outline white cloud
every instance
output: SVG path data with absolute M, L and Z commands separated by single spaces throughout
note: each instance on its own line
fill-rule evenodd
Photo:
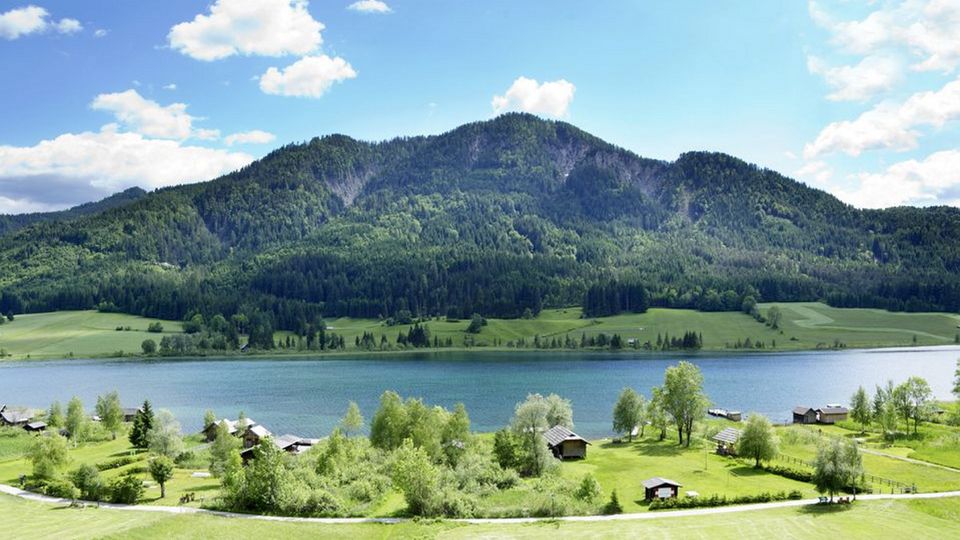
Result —
M 384 2 L 379 0 L 360 0 L 349 5 L 348 9 L 360 12 L 369 13 L 389 13 L 393 10 Z
M 131 89 L 123 92 L 97 95 L 91 105 L 93 109 L 112 112 L 118 121 L 124 124 L 128 129 L 147 136 L 170 139 L 185 139 L 193 135 L 192 124 L 194 118 L 185 112 L 187 105 L 182 103 L 174 103 L 164 107 L 154 101 L 143 98 L 136 90 Z
M 307 56 L 288 66 L 281 71 L 275 67 L 271 67 L 260 77 L 259 82 L 260 89 L 267 94 L 304 97 L 319 98 L 336 82 L 355 78 L 357 73 L 350 64 L 340 57 L 332 58 L 326 55 Z
M 879 208 L 909 204 L 929 204 L 941 200 L 951 192 L 956 193 L 960 188 L 960 150 L 948 150 L 934 153 L 921 161 L 911 160 L 896 163 L 880 173 L 862 173 L 854 176 L 858 183 L 856 188 L 847 190 L 839 189 L 833 191 L 839 198 L 859 207 Z
M 104 37 L 108 34 L 108 30 L 102 29 L 96 29 L 93 34 L 95 38 L 100 38 Z
M 54 25 L 57 32 L 64 34 L 70 34 L 82 31 L 83 28 L 81 24 L 78 20 L 67 18 L 63 18 Z
M 218 0 L 210 7 L 209 14 L 199 14 L 191 21 L 178 24 L 172 27 L 168 35 L 169 45 L 184 54 L 199 60 L 212 61 L 235 55 L 260 55 L 265 56 L 304 55 L 315 51 L 322 42 L 321 32 L 325 26 L 314 19 L 307 10 L 308 2 L 304 0 Z
M 169 83 L 171 84 L 164 85 L 162 88 L 166 90 L 170 90 L 172 91 L 177 89 L 177 85 L 174 83 Z
M 856 120 L 834 122 L 825 127 L 813 142 L 804 147 L 804 157 L 808 159 L 838 151 L 856 157 L 865 150 L 878 149 L 906 150 L 917 147 L 917 140 L 921 135 L 916 128 L 924 126 L 941 127 L 948 122 L 960 117 L 960 79 L 956 79 L 937 91 L 927 91 L 914 94 L 902 104 L 882 103 L 863 113 Z
M 566 116 L 570 105 L 574 97 L 575 87 L 572 83 L 562 79 L 555 81 L 539 84 L 536 80 L 523 77 L 518 77 L 504 95 L 495 95 L 491 104 L 495 113 L 499 113 L 509 110 L 518 110 L 538 114 L 560 117 Z
M 820 187 L 826 187 L 829 183 L 833 176 L 833 169 L 824 161 L 817 160 L 808 162 L 795 172 L 796 176 L 807 181 L 811 184 Z
M 272 142 L 276 138 L 274 134 L 260 130 L 253 130 L 245 132 L 240 132 L 229 135 L 224 138 L 224 143 L 229 146 L 236 144 L 264 144 Z
M 28 147 L 0 146 L 0 180 L 4 187 L 4 196 L 11 200 L 15 198 L 43 205 L 56 195 L 51 185 L 63 190 L 73 190 L 78 193 L 76 201 L 56 200 L 59 207 L 88 200 L 91 191 L 104 195 L 136 185 L 148 189 L 211 179 L 249 164 L 253 159 L 251 155 L 193 146 L 184 146 L 177 141 L 149 139 L 137 133 L 118 132 L 115 125 L 108 125 L 98 132 L 67 133 Z M 38 177 L 44 177 L 45 182 L 32 181 Z
M 0 14 L 0 37 L 10 40 L 18 39 L 19 37 L 52 29 L 63 34 L 71 34 L 82 30 L 82 25 L 75 19 L 65 18 L 55 22 L 49 19 L 49 12 L 41 7 L 30 5 L 26 7 L 14 9 Z
M 890 47 L 903 49 L 917 59 L 912 68 L 921 71 L 937 71 L 950 72 L 960 64 L 960 3 L 955 0 L 904 0 L 900 2 L 887 2 L 861 20 L 847 21 L 838 21 L 812 0 L 809 4 L 809 11 L 813 20 L 832 34 L 832 42 L 847 52 L 863 55 L 870 54 Z
M 812 73 L 822 76 L 828 85 L 835 90 L 826 97 L 833 101 L 864 101 L 881 92 L 887 91 L 902 80 L 903 67 L 900 61 L 892 57 L 876 55 L 866 57 L 857 64 L 852 66 L 829 67 L 822 59 L 815 56 L 809 56 L 807 63 L 808 70 Z

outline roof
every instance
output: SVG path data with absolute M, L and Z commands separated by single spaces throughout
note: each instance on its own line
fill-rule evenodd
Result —
M 716 434 L 713 438 L 715 441 L 727 443 L 731 444 L 735 444 L 738 440 L 741 434 L 740 430 L 731 427 L 727 427 L 722 430 Z
M 205 427 L 204 431 L 211 429 L 214 425 L 218 426 L 225 422 L 227 425 L 229 434 L 233 434 L 237 432 L 240 421 L 224 418 L 214 423 L 216 424 L 211 424 Z M 249 418 L 243 418 L 243 426 L 244 428 L 258 424 L 255 421 Z
M 264 427 L 259 425 L 253 425 L 248 428 L 248 432 L 249 431 L 261 438 L 266 437 L 271 435 L 271 432 Z
M 292 446 L 299 445 L 302 439 L 298 436 L 289 434 L 286 434 L 273 440 L 274 443 L 279 449 L 284 450 Z
M 816 410 L 823 414 L 848 414 L 848 409 L 843 407 L 826 407 Z
M 643 487 L 647 489 L 651 489 L 659 487 L 659 486 L 668 485 L 681 488 L 682 484 L 681 484 L 672 480 L 660 477 L 653 477 L 642 482 Z
M 32 416 L 30 412 L 25 410 L 20 410 L 4 409 L 0 414 L 0 416 L 5 422 L 13 424 L 20 423 L 25 423 L 29 421 Z
M 28 423 L 26 426 L 27 428 L 35 430 L 44 429 L 48 426 L 47 425 L 46 423 L 41 421 L 37 421 L 37 422 Z
M 126 416 L 130 416 L 135 415 L 140 412 L 141 412 L 142 409 L 138 407 L 133 407 L 135 408 L 123 408 L 122 410 L 124 415 Z
M 802 406 L 798 406 L 793 409 L 793 413 L 796 414 L 804 415 L 810 412 L 815 412 L 815 411 L 812 407 Z
M 559 445 L 564 441 L 575 440 L 582 441 L 590 445 L 590 443 L 564 426 L 558 425 L 544 432 L 543 436 L 551 447 Z

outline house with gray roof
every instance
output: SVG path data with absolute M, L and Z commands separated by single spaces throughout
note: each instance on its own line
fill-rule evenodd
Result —
M 549 448 L 558 459 L 578 458 L 585 459 L 586 455 L 587 447 L 590 443 L 585 439 L 563 426 L 557 425 L 543 433 L 543 436 L 546 441 Z

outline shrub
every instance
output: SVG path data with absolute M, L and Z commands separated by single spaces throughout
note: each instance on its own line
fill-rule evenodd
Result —
M 162 323 L 158 322 L 153 322 L 148 325 L 147 331 L 151 333 L 162 333 L 164 329 Z
M 811 482 L 813 478 L 813 474 L 812 471 L 806 471 L 775 465 L 768 465 L 763 467 L 763 470 L 772 474 L 803 482 Z
M 73 483 L 66 479 L 62 478 L 56 478 L 46 481 L 43 485 L 41 490 L 45 494 L 52 497 L 58 497 L 66 499 L 78 499 L 81 495 L 80 491 Z
M 587 474 L 583 478 L 574 494 L 574 497 L 581 501 L 592 502 L 599 498 L 601 494 L 601 487 L 598 481 L 591 475 Z
M 531 515 L 535 517 L 559 517 L 570 514 L 569 509 L 568 499 L 564 496 L 549 494 L 544 494 L 536 499 L 531 511 Z
M 603 509 L 603 513 L 607 515 L 619 514 L 623 512 L 622 504 L 619 502 L 616 490 L 612 490 L 609 502 L 605 505 Z
M 144 492 L 144 488 L 142 480 L 133 474 L 126 474 L 112 482 L 110 490 L 110 502 L 124 504 L 135 504 L 142 496 Z
M 649 510 L 676 509 L 684 509 L 706 507 L 713 507 L 742 504 L 749 504 L 788 500 L 793 492 L 789 495 L 783 491 L 775 493 L 764 492 L 754 495 L 748 495 L 728 498 L 724 495 L 713 495 L 709 497 L 695 497 L 660 499 L 654 499 L 649 506 Z
M 124 456 L 109 461 L 98 463 L 95 466 L 98 471 L 105 471 L 114 469 L 129 465 L 139 460 L 139 456 Z
M 70 474 L 70 479 L 79 491 L 81 498 L 91 501 L 100 501 L 103 494 L 104 486 L 97 467 L 87 464 L 83 464 Z

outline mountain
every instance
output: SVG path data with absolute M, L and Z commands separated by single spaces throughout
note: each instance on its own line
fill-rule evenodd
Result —
M 0 215 L 0 236 L 13 232 L 35 223 L 59 220 L 66 220 L 98 213 L 130 203 L 142 197 L 148 193 L 139 187 L 132 187 L 98 201 L 86 203 L 61 211 L 6 215 Z
M 858 210 L 823 192 L 725 154 L 690 151 L 672 162 L 647 159 L 603 141 L 571 125 L 522 114 L 508 114 L 489 121 L 467 124 L 442 135 L 402 138 L 372 144 L 336 134 L 282 147 L 243 169 L 211 181 L 159 190 L 117 207 L 67 221 L 36 223 L 0 238 L 0 310 L 27 311 L 94 307 L 176 319 L 195 312 L 266 316 L 278 327 L 299 330 L 321 316 L 391 316 L 404 311 L 428 315 L 513 317 L 548 306 L 583 305 L 590 315 L 654 305 L 737 311 L 748 297 L 761 301 L 824 300 L 839 306 L 870 306 L 898 310 L 960 310 L 960 211 L 949 207 Z

